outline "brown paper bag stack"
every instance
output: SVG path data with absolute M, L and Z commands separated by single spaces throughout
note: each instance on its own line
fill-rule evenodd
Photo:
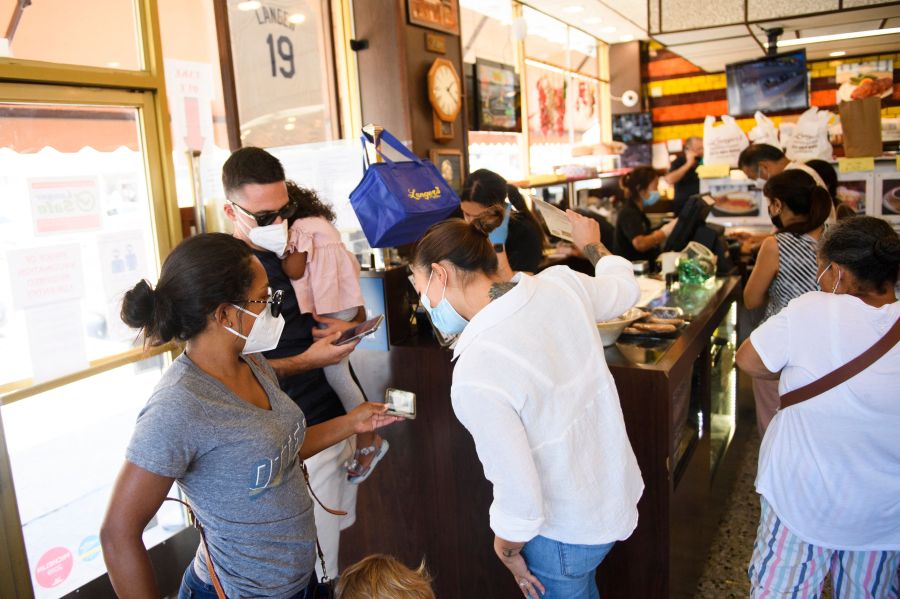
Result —
M 846 157 L 873 157 L 882 155 L 881 116 L 881 99 L 876 96 L 848 102 L 841 102 L 838 107 L 842 124 L 844 153 Z

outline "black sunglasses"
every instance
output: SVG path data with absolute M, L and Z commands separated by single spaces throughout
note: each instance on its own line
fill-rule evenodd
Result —
M 289 200 L 281 209 L 274 211 L 264 211 L 256 213 L 250 212 L 233 201 L 229 200 L 232 205 L 248 216 L 254 219 L 259 227 L 271 225 L 279 216 L 284 220 L 288 220 L 293 217 L 297 210 L 298 204 L 293 200 Z
M 273 317 L 277 318 L 281 313 L 284 291 L 279 289 L 273 292 L 270 290 L 269 299 L 261 300 L 255 300 L 251 299 L 243 300 L 244 303 L 255 303 L 270 304 L 270 309 Z

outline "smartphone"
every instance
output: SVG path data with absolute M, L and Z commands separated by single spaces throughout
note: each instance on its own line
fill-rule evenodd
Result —
M 384 315 L 382 314 L 365 321 L 353 327 L 342 332 L 340 336 L 334 343 L 334 345 L 343 345 L 352 342 L 352 341 L 374 333 L 379 327 L 384 319 Z
M 414 393 L 392 388 L 388 388 L 385 392 L 385 403 L 389 405 L 386 415 L 397 416 L 408 419 L 415 419 L 416 415 L 416 397 Z

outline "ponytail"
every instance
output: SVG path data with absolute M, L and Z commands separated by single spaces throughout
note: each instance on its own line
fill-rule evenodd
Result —
M 805 217 L 803 221 L 793 223 L 783 228 L 784 231 L 800 235 L 816 230 L 824 224 L 831 214 L 833 209 L 831 194 L 825 189 L 818 186 L 812 176 L 800 169 L 790 169 L 772 177 L 766 183 L 764 187 L 764 194 L 767 198 L 780 200 L 796 214 Z
M 546 239 L 543 230 L 543 226 L 534 213 L 528 206 L 524 198 L 518 188 L 512 184 L 507 184 L 507 197 L 514 208 L 519 212 L 526 216 L 535 226 L 537 231 L 540 233 L 542 245 L 546 245 Z

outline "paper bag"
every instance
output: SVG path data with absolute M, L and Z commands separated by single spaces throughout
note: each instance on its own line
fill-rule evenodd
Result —
M 754 115 L 757 125 L 749 131 L 748 136 L 751 142 L 755 144 L 767 144 L 776 147 L 781 148 L 782 146 L 779 141 L 778 133 L 773 122 L 765 115 L 758 110 Z
M 820 111 L 815 107 L 811 107 L 800 116 L 789 138 L 784 147 L 786 156 L 792 161 L 805 162 L 815 159 L 830 161 L 833 157 L 833 150 L 828 138 L 828 124 L 834 114 L 826 110 Z
M 864 99 L 839 103 L 839 111 L 842 125 L 844 153 L 846 157 L 861 157 L 880 156 L 883 150 L 881 132 L 881 101 L 879 97 L 870 97 Z
M 719 164 L 727 164 L 731 166 L 737 166 L 738 158 L 742 150 L 748 146 L 749 142 L 742 129 L 738 126 L 733 117 L 724 114 L 721 118 L 723 124 L 719 126 L 714 126 L 716 120 L 715 116 L 707 116 L 704 123 L 704 164 L 710 165 Z

